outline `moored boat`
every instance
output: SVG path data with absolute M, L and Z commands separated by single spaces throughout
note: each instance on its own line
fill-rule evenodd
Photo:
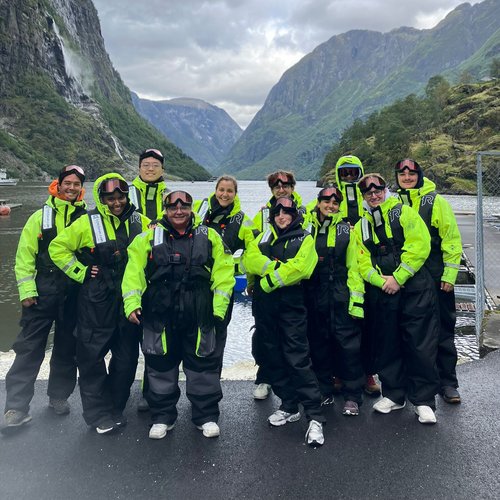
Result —
M 9 179 L 7 176 L 6 170 L 4 169 L 0 169 L 0 186 L 13 186 L 17 185 L 18 181 L 18 179 Z

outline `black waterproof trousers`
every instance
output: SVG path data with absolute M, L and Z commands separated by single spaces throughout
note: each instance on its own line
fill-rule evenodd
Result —
M 401 405 L 407 397 L 413 405 L 425 405 L 435 408 L 435 397 L 439 388 L 439 377 L 436 363 L 439 329 L 439 317 L 435 287 L 428 271 L 423 267 L 394 295 L 388 295 L 379 288 L 367 285 L 365 296 L 367 315 L 367 322 L 377 346 L 376 359 L 376 369 L 382 384 L 382 395 Z
M 20 325 L 22 329 L 13 345 L 13 349 L 16 354 L 14 362 L 6 376 L 6 399 L 5 410 L 13 409 L 28 413 L 33 394 L 35 382 L 45 355 L 45 351 L 50 330 L 55 321 L 54 337 L 47 393 L 50 398 L 59 399 L 67 399 L 73 391 L 76 383 L 75 337 L 74 332 L 76 321 L 76 310 L 78 287 L 63 284 L 64 280 L 57 271 L 52 273 L 39 273 L 36 279 L 38 294 L 37 303 L 29 307 L 23 307 Z
M 290 286 L 277 289 L 270 294 L 264 293 L 257 283 L 254 293 L 254 311 L 257 331 L 262 343 L 267 371 L 273 391 L 282 401 L 280 409 L 290 413 L 296 413 L 298 409 L 298 403 L 302 403 L 307 420 L 326 421 L 321 408 L 321 395 L 317 378 L 312 368 L 307 337 L 307 313 L 304 301 L 304 290 L 302 285 Z
M 436 282 L 436 286 L 439 308 L 440 326 L 437 359 L 437 365 L 439 373 L 440 383 L 440 388 L 447 386 L 458 388 L 458 382 L 456 372 L 456 366 L 458 358 L 455 342 L 455 333 L 456 315 L 455 294 L 453 290 L 450 292 L 445 292 L 440 289 L 440 282 Z
M 95 427 L 105 420 L 121 414 L 125 408 L 135 376 L 138 359 L 140 335 L 140 329 L 125 318 L 121 296 L 121 291 L 118 286 L 113 289 L 105 281 L 100 273 L 97 278 L 91 278 L 82 285 L 79 303 L 76 353 L 79 372 L 79 383 L 83 409 L 83 417 L 88 425 Z M 111 350 L 111 357 L 108 369 L 104 358 Z
M 214 350 L 209 356 L 201 357 L 196 354 L 198 332 L 198 328 L 175 321 L 170 328 L 165 327 L 167 352 L 163 355 L 157 355 L 145 354 L 148 382 L 145 396 L 149 404 L 152 424 L 159 423 L 171 425 L 176 421 L 178 415 L 176 406 L 180 396 L 180 391 L 178 383 L 179 375 L 179 368 L 181 361 L 186 379 L 186 395 L 192 406 L 192 423 L 198 426 L 208 422 L 217 422 L 220 414 L 219 405 L 223 395 L 220 380 L 220 373 L 227 329 L 223 324 L 216 328 L 216 341 Z
M 313 369 L 318 379 L 322 396 L 330 396 L 333 390 L 332 381 L 334 374 L 342 379 L 342 391 L 344 399 L 362 403 L 362 391 L 364 380 L 364 376 L 361 358 L 361 339 L 360 320 L 355 320 L 348 314 L 349 294 L 345 283 L 316 279 L 306 283 L 306 303 L 308 314 L 308 327 L 307 332 Z

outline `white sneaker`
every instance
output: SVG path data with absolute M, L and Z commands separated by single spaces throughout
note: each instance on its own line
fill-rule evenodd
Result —
M 271 390 L 271 386 L 270 385 L 265 383 L 260 383 L 262 384 L 258 384 L 256 388 L 254 389 L 253 394 L 254 399 L 261 400 L 262 400 L 266 399 L 269 395 Z
M 314 447 L 318 446 L 322 446 L 324 443 L 323 427 L 322 423 L 318 422 L 314 420 L 311 420 L 308 429 L 306 433 L 305 438 L 307 444 Z
M 394 402 L 387 397 L 383 397 L 383 398 L 374 404 L 373 407 L 374 410 L 380 413 L 386 414 L 392 412 L 390 411 L 402 409 L 406 406 L 406 400 L 402 405 Z
M 423 424 L 436 424 L 437 420 L 434 412 L 430 406 L 423 405 L 419 405 L 415 407 L 415 412 L 418 416 L 419 422 Z
M 166 436 L 167 432 L 168 431 L 173 429 L 175 425 L 175 421 L 174 424 L 169 425 L 160 423 L 153 424 L 150 430 L 149 434 L 149 438 L 152 439 L 162 439 Z
M 300 420 L 301 415 L 300 412 L 294 413 L 289 413 L 282 410 L 278 410 L 268 417 L 268 421 L 270 425 L 275 426 L 280 426 L 284 425 L 289 422 L 294 422 Z
M 201 425 L 196 428 L 203 431 L 203 436 L 207 437 L 208 438 L 218 437 L 220 434 L 220 429 L 217 423 L 215 422 L 208 422 Z

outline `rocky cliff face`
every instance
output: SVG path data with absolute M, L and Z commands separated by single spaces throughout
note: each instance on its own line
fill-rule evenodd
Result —
M 132 100 L 136 110 L 171 141 L 208 170 L 212 171 L 218 166 L 242 133 L 241 128 L 224 110 L 199 99 L 182 98 L 160 101 L 154 101 L 140 98 L 132 92 Z
M 458 78 L 458 72 L 471 69 L 476 77 L 485 76 L 492 58 L 500 53 L 500 8 L 497 0 L 487 0 L 475 5 L 463 4 L 450 13 L 439 25 L 430 30 L 402 28 L 386 33 L 355 30 L 334 37 L 318 47 L 285 73 L 269 94 L 264 105 L 218 169 L 232 171 L 242 178 L 260 178 L 271 169 L 286 168 L 294 170 L 300 178 L 315 178 L 326 153 L 345 127 L 358 117 L 365 117 L 380 107 L 408 94 L 421 92 L 430 77 L 437 74 Z
M 208 178 L 208 173 L 158 133 L 136 113 L 131 102 L 130 93 L 113 67 L 104 46 L 97 14 L 91 0 L 0 0 L 0 160 L 14 174 L 42 177 L 54 174 L 63 164 L 76 163 L 88 168 L 91 178 L 106 170 L 116 169 L 133 174 L 136 168 L 137 154 L 142 148 L 154 146 L 163 149 L 169 162 L 171 174 L 186 178 Z

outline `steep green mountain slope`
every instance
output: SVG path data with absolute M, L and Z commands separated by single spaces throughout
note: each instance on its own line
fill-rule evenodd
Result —
M 373 114 L 364 121 L 358 120 L 348 128 L 327 155 L 321 169 L 324 183 L 335 181 L 334 169 L 336 161 L 341 155 L 349 153 L 360 157 L 366 172 L 375 171 L 382 173 L 391 183 L 394 179 L 393 167 L 397 160 L 410 156 L 420 163 L 428 177 L 435 181 L 439 191 L 460 194 L 473 194 L 476 190 L 476 152 L 482 151 L 500 150 L 500 80 L 454 86 L 450 87 L 443 77 L 435 77 L 428 82 L 426 96 L 421 98 L 411 95 Z M 498 188 L 500 184 L 496 179 L 496 185 L 486 182 L 486 193 L 499 195 Z M 492 165 L 493 160 L 485 161 L 485 169 Z
M 138 152 L 147 147 L 159 147 L 165 153 L 167 173 L 174 177 L 188 179 L 207 179 L 208 173 L 137 114 L 132 104 L 129 91 L 112 65 L 105 50 L 96 10 L 90 0 L 15 0 L 0 0 L 0 163 L 14 177 L 40 179 L 52 176 L 65 164 L 76 163 L 85 167 L 90 179 L 106 171 L 119 170 L 129 177 L 136 173 Z
M 500 51 L 500 1 L 486 0 L 472 6 L 466 3 L 459 6 L 434 28 L 429 30 L 418 30 L 411 28 L 399 28 L 388 33 L 354 30 L 334 37 L 318 47 L 285 73 L 269 94 L 263 106 L 218 169 L 231 171 L 241 178 L 262 178 L 266 172 L 279 167 L 292 169 L 302 178 L 315 178 L 326 153 L 344 130 L 357 118 L 362 118 L 390 103 L 411 93 L 421 94 L 429 77 L 446 72 L 457 81 L 461 72 L 468 69 L 476 79 L 485 73 L 490 62 Z

